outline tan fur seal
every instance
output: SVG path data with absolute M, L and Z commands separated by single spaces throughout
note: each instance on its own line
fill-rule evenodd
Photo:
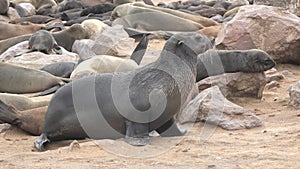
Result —
M 9 123 L 18 127 L 24 130 L 25 131 L 30 133 L 34 135 L 38 135 L 41 134 L 45 119 L 45 113 L 47 109 L 47 106 L 21 111 L 18 110 L 12 106 L 6 104 L 0 100 L 0 120 Z
M 0 100 L 6 104 L 11 105 L 17 109 L 21 111 L 32 109 L 40 107 L 43 107 L 48 105 L 52 96 L 52 95 L 43 96 L 39 97 L 30 97 L 32 98 L 23 95 L 17 94 L 4 93 L 0 93 Z
M 127 72 L 135 69 L 139 67 L 138 66 L 136 62 L 130 59 L 124 59 L 112 56 L 106 55 L 97 55 L 99 56 L 94 56 L 91 58 L 82 62 L 75 68 L 70 77 L 70 79 L 74 80 L 77 79 L 87 76 L 99 74 L 103 73 L 122 72 Z
M 191 20 L 168 13 L 153 9 L 144 7 L 134 6 L 131 4 L 124 4 L 116 7 L 113 11 L 111 15 L 111 20 L 113 21 L 113 25 L 119 24 L 125 27 L 129 27 L 141 30 L 150 31 L 159 31 L 157 30 L 166 31 L 196 31 L 203 28 L 204 26 Z
M 22 25 L 11 24 L 2 22 L 0 22 L 0 40 L 2 40 L 10 38 L 27 34 L 31 34 L 41 29 L 44 26 L 36 24 Z
M 65 30 L 53 33 L 53 37 L 54 37 L 58 45 L 61 46 L 67 50 L 71 52 L 72 46 L 75 40 L 78 40 L 88 38 L 89 32 L 88 34 L 86 27 L 83 25 L 79 24 L 75 24 Z
M 9 48 L 19 43 L 24 41 L 29 40 L 29 39 L 31 35 L 32 34 L 26 34 L 28 35 L 23 35 L 10 38 L 2 40 L 0 40 L 0 54 L 1 54 L 7 50 Z
M 144 4 L 146 3 L 144 3 L 137 2 L 132 4 L 133 6 L 146 7 L 144 8 L 152 9 L 168 13 L 179 17 L 193 21 L 202 25 L 205 27 L 218 25 L 218 23 L 217 22 L 213 20 L 202 16 L 194 15 L 193 15 L 179 11 L 166 8 L 155 7 L 155 6 Z
M 1 71 L 0 77 L 1 81 L 0 86 L 0 92 L 14 93 L 18 94 L 27 93 L 33 93 L 43 91 L 55 86 L 60 85 L 60 86 L 65 84 L 64 83 L 61 79 L 43 71 L 32 69 L 27 68 L 10 64 L 6 63 L 0 62 L 0 73 Z

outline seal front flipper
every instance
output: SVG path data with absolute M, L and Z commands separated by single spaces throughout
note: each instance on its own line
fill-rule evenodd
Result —
M 141 40 L 135 49 L 130 57 L 130 59 L 134 60 L 138 65 L 139 65 L 146 51 L 148 45 L 149 39 L 147 36 L 150 34 L 144 34 Z
M 184 135 L 186 132 L 186 130 L 180 129 L 178 127 L 176 123 L 172 117 L 169 121 L 168 121 L 163 125 L 157 129 L 156 130 L 160 135 L 161 136 L 165 137 L 180 136 Z
M 126 132 L 125 141 L 130 144 L 134 146 L 142 146 L 146 145 L 150 143 L 149 130 L 149 124 L 145 123 L 139 123 L 128 121 L 126 121 Z
M 36 139 L 34 143 L 34 147 L 38 149 L 40 151 L 44 151 L 45 149 L 46 144 L 50 142 L 50 141 L 47 137 L 45 133 L 42 133 L 39 138 Z

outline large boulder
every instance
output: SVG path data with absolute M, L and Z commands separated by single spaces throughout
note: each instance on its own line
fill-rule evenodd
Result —
M 282 8 L 260 5 L 249 5 L 240 7 L 238 12 L 234 18 L 222 27 L 216 39 L 216 48 L 221 49 L 232 49 L 238 50 L 253 49 L 257 48 L 266 51 L 278 63 L 289 63 L 300 64 L 300 18 Z
M 299 108 L 300 110 L 300 81 L 298 81 L 298 82 L 291 85 L 289 89 L 290 101 L 290 103 L 289 104 L 298 110 Z
M 263 91 L 266 84 L 266 77 L 264 73 L 245 73 L 240 72 L 236 73 L 230 73 L 222 75 L 212 76 L 202 80 L 197 83 L 200 92 L 212 86 L 218 86 L 226 98 L 233 97 L 247 97 L 258 98 L 258 99 L 262 98 Z
M 258 5 L 267 5 L 271 6 L 282 7 L 289 10 L 291 12 L 299 16 L 300 16 L 300 0 L 254 0 L 254 3 Z
M 253 113 L 247 110 L 242 107 L 231 102 L 225 98 L 222 94 L 220 90 L 217 86 L 214 86 L 208 89 L 207 89 L 202 92 L 195 98 L 191 101 L 189 103 L 178 115 L 177 119 L 179 123 L 183 123 L 199 121 L 204 121 L 211 124 L 217 125 L 224 129 L 229 130 L 235 130 L 240 129 L 257 127 L 262 125 L 262 121 Z

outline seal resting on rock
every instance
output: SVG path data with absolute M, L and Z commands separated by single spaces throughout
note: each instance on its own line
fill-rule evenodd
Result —
M 76 80 L 64 86 L 56 92 L 49 104 L 46 114 L 45 126 L 41 135 L 34 143 L 36 148 L 40 150 L 44 150 L 44 146 L 51 141 L 66 139 L 81 139 L 89 137 L 95 139 L 107 138 L 113 139 L 125 137 L 125 141 L 132 145 L 145 145 L 149 143 L 149 132 L 155 130 L 163 136 L 177 136 L 185 133 L 179 129 L 174 121 L 173 116 L 180 111 L 181 106 L 185 101 L 195 82 L 196 72 L 197 53 L 202 53 L 210 47 L 210 42 L 208 38 L 202 35 L 195 33 L 181 33 L 173 36 L 167 41 L 160 56 L 156 61 L 128 73 L 103 74 L 92 76 Z M 197 48 L 191 49 L 188 44 L 197 44 Z
M 10 64 L 6 63 L 0 62 L 0 77 L 1 81 L 0 86 L 0 92 L 14 93 L 18 94 L 27 93 L 33 93 L 43 91 L 52 87 L 55 86 L 59 85 L 60 86 L 65 84 L 63 80 L 48 73 L 43 71 L 32 69 L 27 68 Z
M 40 70 L 45 71 L 53 75 L 58 77 L 69 78 L 71 74 L 77 65 L 76 63 L 72 62 L 58 62 L 56 63 L 50 64 L 45 66 L 40 69 Z
M 62 52 L 60 48 L 57 44 L 54 38 L 51 33 L 45 30 L 40 30 L 34 33 L 33 33 L 29 39 L 29 48 L 30 50 L 25 53 L 29 53 L 34 51 L 38 51 L 42 52 L 49 55 L 52 49 L 54 50 L 56 54 L 62 54 Z M 23 54 L 20 54 L 16 56 L 19 56 Z
M 198 55 L 197 60 L 197 79 L 196 77 L 197 82 L 209 76 L 218 75 L 224 73 L 247 72 L 245 73 L 254 72 L 262 72 L 270 69 L 275 66 L 274 60 L 265 52 L 261 50 L 255 49 L 249 50 L 209 50 L 202 54 Z

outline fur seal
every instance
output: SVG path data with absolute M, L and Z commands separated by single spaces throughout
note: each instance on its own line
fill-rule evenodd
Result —
M 75 24 L 68 28 L 68 29 L 53 33 L 53 37 L 54 37 L 58 45 L 63 47 L 64 48 L 69 51 L 71 51 L 72 47 L 73 44 L 75 40 L 78 40 L 88 38 L 88 33 L 83 25 L 79 24 Z
M 54 64 L 47 65 L 41 68 L 40 70 L 45 71 L 53 75 L 58 77 L 69 78 L 71 74 L 74 70 L 77 65 L 76 63 L 72 62 L 58 62 L 56 63 L 52 63 Z
M 92 13 L 95 14 L 102 14 L 113 10 L 116 6 L 116 5 L 108 3 L 104 3 L 106 4 L 98 4 L 94 6 L 88 7 L 82 11 L 80 15 L 82 16 L 86 16 Z
M 274 60 L 265 52 L 261 50 L 255 49 L 249 50 L 209 50 L 197 56 L 197 76 L 196 80 L 197 82 L 209 76 L 218 75 L 224 73 L 247 72 L 245 73 L 254 72 L 262 72 L 270 69 L 275 66 Z
M 14 107 L 18 110 L 22 111 L 36 108 L 41 107 L 47 106 L 49 103 L 52 96 L 53 95 L 49 95 L 41 97 L 29 97 L 22 95 L 18 94 L 0 93 L 0 100 L 6 104 L 10 105 Z
M 167 41 L 160 56 L 156 61 L 146 65 L 128 73 L 106 74 L 102 74 L 81 79 L 76 80 L 64 86 L 59 90 L 55 94 L 50 102 L 46 115 L 45 125 L 42 134 L 35 141 L 35 147 L 39 150 L 44 150 L 44 146 L 51 141 L 66 139 L 82 139 L 88 137 L 95 139 L 108 138 L 112 139 L 125 137 L 125 141 L 132 145 L 144 145 L 149 143 L 149 132 L 155 130 L 163 136 L 174 136 L 186 133 L 179 129 L 174 121 L 173 116 L 180 111 L 180 107 L 185 101 L 194 85 L 196 76 L 196 69 L 197 53 L 201 53 L 208 49 L 206 44 L 211 42 L 207 37 L 196 33 L 181 33 L 173 36 Z M 188 44 L 198 44 L 197 48 L 191 49 Z M 90 99 L 90 95 L 95 95 L 95 98 Z M 94 89 L 89 92 L 90 89 Z
M 7 14 L 7 12 L 9 8 L 9 0 L 0 0 L 0 14 L 3 15 Z
M 138 64 L 134 61 L 130 59 L 124 59 L 112 56 L 106 55 L 96 55 L 98 56 L 94 56 L 91 58 L 82 62 L 75 68 L 70 77 L 71 80 L 74 80 L 79 79 L 84 77 L 103 73 L 122 72 L 128 72 L 137 68 L 138 68 Z
M 187 32 L 196 31 L 203 28 L 201 24 L 185 18 L 155 9 L 152 9 L 153 6 L 149 6 L 152 8 L 141 7 L 139 6 L 135 6 L 132 4 L 124 4 L 116 7 L 113 11 L 111 17 L 112 25 L 120 24 L 124 26 L 141 30 L 150 31 L 159 31 L 157 30 L 166 31 L 185 31 Z
M 10 23 L 14 24 L 18 24 L 24 22 L 29 22 L 37 24 L 44 24 L 55 19 L 55 18 L 47 16 L 39 15 L 33 15 L 31 16 L 23 17 L 15 19 L 9 22 Z
M 19 43 L 24 41 L 29 40 L 29 39 L 31 35 L 32 34 L 26 34 L 28 35 L 23 35 L 15 37 L 9 38 L 4 40 L 0 40 L 0 54 L 1 54 L 7 50 L 9 48 Z
M 43 28 L 43 26 L 42 25 L 34 24 L 24 25 L 20 25 L 5 23 L 2 22 L 0 25 L 0 40 L 2 40 L 18 36 L 29 34 L 31 34 Z
M 51 33 L 45 30 L 40 30 L 34 33 L 30 36 L 28 44 L 29 44 L 29 48 L 30 50 L 25 53 L 29 53 L 34 51 L 38 51 L 42 52 L 46 54 L 50 54 L 51 50 L 55 51 L 56 54 L 62 54 L 62 52 L 60 48 L 57 44 L 54 38 Z M 19 54 L 14 57 L 16 57 L 21 55 L 23 54 Z
M 35 135 L 37 135 L 41 134 L 45 119 L 45 113 L 47 109 L 47 106 L 21 111 L 18 110 L 12 106 L 6 104 L 0 100 L 0 120 L 4 122 L 9 123 L 18 127 L 29 133 Z
M 54 86 L 60 85 L 60 86 L 65 84 L 63 80 L 48 73 L 43 71 L 32 69 L 27 68 L 10 64 L 6 63 L 0 62 L 0 73 L 1 71 L 0 77 L 1 81 L 0 86 L 0 92 L 14 93 L 18 94 L 27 93 L 33 93 L 46 90 Z
M 200 24 L 204 26 L 205 27 L 220 25 L 215 21 L 211 19 L 201 16 L 197 15 L 193 15 L 179 11 L 166 8 L 162 8 L 150 5 L 145 4 L 145 3 L 138 2 L 131 4 L 134 6 L 142 7 L 150 9 L 154 9 L 155 10 L 160 11 L 171 14 L 172 15 L 178 16 L 178 17 L 190 20 Z

